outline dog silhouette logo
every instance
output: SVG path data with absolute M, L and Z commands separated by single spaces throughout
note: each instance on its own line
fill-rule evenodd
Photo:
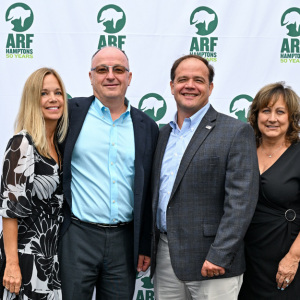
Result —
M 33 12 L 29 6 L 23 3 L 16 3 L 12 5 L 7 9 L 5 18 L 7 22 L 10 22 L 13 26 L 12 30 L 16 32 L 23 32 L 27 30 L 32 26 L 34 18 Z
M 106 5 L 98 12 L 97 21 L 98 23 L 102 24 L 103 27 L 103 31 L 110 34 L 114 34 L 117 33 L 122 30 L 125 25 L 126 21 L 126 16 L 124 12 L 119 6 L 113 5 Z
M 149 116 L 155 121 L 157 121 L 163 118 L 166 113 L 167 107 L 166 103 L 162 96 L 158 94 L 154 93 L 149 93 L 142 97 L 140 101 L 139 102 L 138 108 L 144 112 Z
M 237 118 L 238 119 L 244 122 L 247 122 L 247 120 L 249 108 L 253 100 L 254 99 L 250 96 L 245 94 L 242 94 L 237 96 L 231 101 L 230 106 L 230 113 L 234 114 Z
M 300 36 L 300 8 L 293 7 L 285 11 L 281 19 L 281 26 L 285 26 L 287 30 L 287 35 L 292 37 L 296 37 Z
M 211 8 L 203 6 L 196 8 L 192 13 L 190 17 L 190 25 L 194 25 L 196 27 L 197 31 L 196 33 L 199 35 L 204 36 L 211 34 L 216 28 L 218 24 L 218 19 L 217 15 Z

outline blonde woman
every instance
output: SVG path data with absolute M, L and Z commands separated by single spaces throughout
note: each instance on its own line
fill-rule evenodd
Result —
M 55 70 L 47 68 L 41 68 L 30 75 L 25 84 L 23 91 L 20 107 L 15 126 L 15 134 L 9 141 L 4 157 L 1 182 L 0 211 L 3 223 L 3 234 L 0 241 L 2 245 L 1 256 L 6 255 L 6 265 L 3 278 L 4 293 L 2 299 L 61 299 L 59 272 L 59 265 L 57 257 L 57 242 L 60 225 L 63 219 L 62 214 L 62 206 L 63 198 L 61 182 L 61 156 L 58 149 L 58 143 L 62 142 L 66 136 L 68 124 L 66 93 L 63 82 Z

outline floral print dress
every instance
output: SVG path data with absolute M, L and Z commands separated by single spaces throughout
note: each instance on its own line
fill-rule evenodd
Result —
M 59 265 L 57 255 L 57 244 L 60 225 L 63 219 L 62 212 L 62 205 L 63 199 L 60 170 L 55 160 L 44 157 L 40 155 L 35 147 L 29 134 L 23 131 L 13 137 L 9 142 L 4 156 L 0 200 L 0 215 L 7 218 L 18 218 L 18 246 L 19 260 L 22 276 L 22 284 L 19 296 L 12 294 L 5 289 L 3 300 L 18 299 L 32 299 L 37 300 L 42 299 L 53 300 L 62 299 L 60 286 L 59 271 Z M 3 246 L 3 237 L 1 233 L 1 243 Z

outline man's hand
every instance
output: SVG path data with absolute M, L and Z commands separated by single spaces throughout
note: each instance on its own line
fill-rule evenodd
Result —
M 142 272 L 141 271 L 145 272 L 148 268 L 150 266 L 151 258 L 147 256 L 143 255 L 139 255 L 137 269 L 138 272 Z
M 224 275 L 225 273 L 225 269 L 222 267 L 217 266 L 206 260 L 205 261 L 202 267 L 201 272 L 202 276 L 205 277 L 211 277 L 215 276 Z

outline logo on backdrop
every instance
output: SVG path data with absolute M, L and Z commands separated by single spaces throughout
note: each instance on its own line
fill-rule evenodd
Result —
M 166 101 L 163 98 L 163 97 L 158 94 L 154 93 L 149 93 L 145 95 L 144 95 L 139 102 L 138 107 L 138 108 L 144 112 L 155 121 L 157 122 L 163 118 L 165 116 L 167 109 Z M 166 124 L 159 124 L 160 127 Z
M 238 119 L 244 122 L 247 122 L 248 112 L 249 112 L 249 108 L 253 100 L 254 99 L 250 96 L 245 94 L 242 94 L 237 96 L 231 101 L 229 109 L 231 114 L 237 118 Z
M 139 100 L 138 108 L 144 112 L 149 116 L 155 121 L 158 121 L 163 118 L 163 117 L 166 113 L 167 107 L 166 103 L 162 96 L 158 94 L 154 93 L 149 93 L 142 97 L 140 101 Z
M 287 35 L 292 37 L 296 37 L 300 36 L 300 9 L 295 7 L 287 10 L 286 10 L 282 16 L 281 21 L 281 26 L 285 26 L 287 30 Z
M 11 5 L 6 12 L 6 21 L 9 21 L 13 26 L 12 30 L 16 32 L 23 32 L 27 30 L 31 27 L 34 18 L 33 13 L 30 7 L 23 3 L 17 3 L 12 5 Z
M 210 34 L 216 29 L 218 22 L 218 18 L 216 13 L 211 9 L 207 7 L 198 7 L 198 8 L 194 10 L 190 18 L 190 24 L 195 26 L 197 30 L 196 34 L 203 36 L 209 35 Z
M 15 3 L 10 6 L 7 10 L 5 16 L 5 20 L 11 24 L 11 30 L 16 33 L 9 33 L 7 38 L 6 47 L 6 58 L 33 58 L 33 52 L 32 45 L 34 34 L 26 33 L 22 33 L 30 29 L 33 23 L 34 15 L 32 9 L 27 5 L 23 3 Z
M 139 272 L 144 274 L 140 276 L 139 277 L 139 273 L 137 273 L 136 280 L 138 284 L 136 285 L 141 287 L 137 290 L 136 294 L 136 298 L 133 299 L 138 300 L 155 300 L 153 288 L 153 284 L 151 280 L 150 276 L 145 276 L 148 275 L 149 271 L 146 271 L 146 273 L 141 272 Z
M 288 37 L 284 38 L 282 43 L 281 50 L 280 58 L 281 63 L 300 63 L 300 8 L 293 7 L 286 10 L 283 14 L 281 18 L 281 26 L 285 28 L 285 32 Z
M 114 46 L 122 49 L 122 47 L 125 42 L 126 36 L 122 35 L 115 35 L 123 29 L 126 23 L 126 16 L 124 11 L 120 7 L 116 5 L 111 4 L 103 7 L 99 10 L 97 17 L 97 21 L 100 25 L 101 31 L 107 33 L 100 35 L 98 46 L 98 50 L 106 46 Z
M 209 61 L 216 62 L 217 60 L 217 54 L 215 48 L 217 45 L 218 37 L 207 36 L 214 32 L 217 27 L 218 23 L 218 17 L 216 13 L 209 7 L 202 6 L 195 9 L 192 13 L 190 17 L 190 25 L 195 27 L 195 33 L 201 37 L 193 37 L 191 43 L 190 50 L 190 54 L 195 54 L 201 56 L 205 58 Z

